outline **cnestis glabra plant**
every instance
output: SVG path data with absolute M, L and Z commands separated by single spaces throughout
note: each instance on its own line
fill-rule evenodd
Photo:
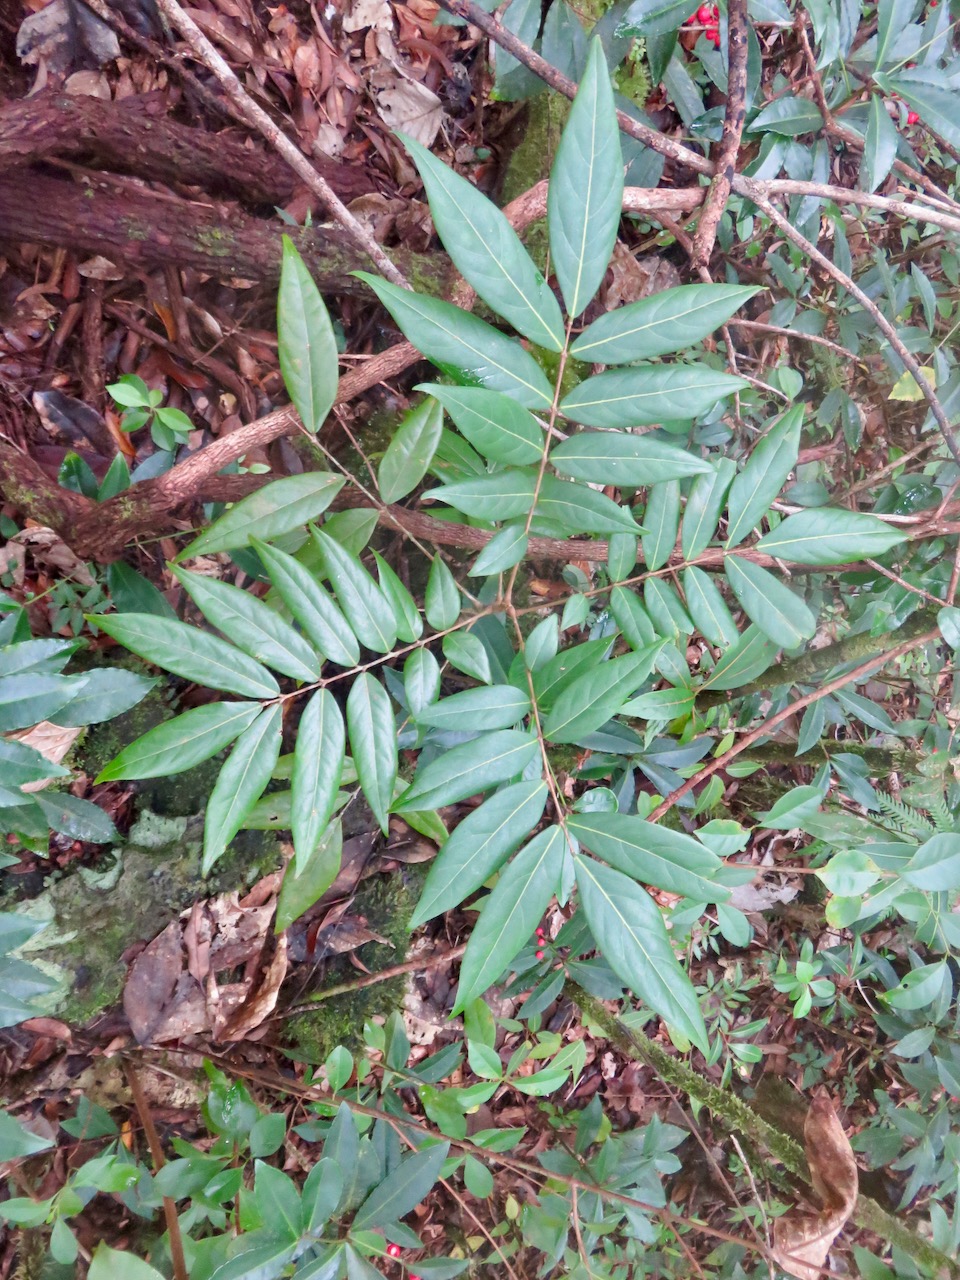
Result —
M 595 41 L 552 168 L 548 209 L 550 256 L 563 308 L 499 209 L 415 142 L 406 141 L 425 182 L 436 229 L 459 272 L 525 342 L 453 305 L 364 276 L 405 335 L 445 374 L 402 422 L 379 467 L 380 499 L 397 503 L 431 473 L 441 482 L 426 494 L 448 519 L 481 521 L 490 538 L 460 584 L 439 554 L 433 554 L 422 609 L 379 553 L 363 554 L 372 526 L 321 518 L 345 480 L 328 471 L 281 479 L 231 509 L 180 554 L 175 572 L 201 614 L 223 634 L 152 616 L 97 617 L 97 625 L 145 659 L 234 697 L 190 710 L 131 744 L 100 777 L 138 778 L 182 771 L 234 744 L 208 802 L 203 866 L 211 868 L 241 827 L 268 822 L 291 829 L 296 856 L 287 868 L 277 925 L 282 929 L 317 900 L 338 873 L 341 842 L 338 813 L 359 790 L 385 833 L 392 812 L 440 842 L 412 927 L 455 907 L 496 877 L 463 956 L 455 1013 L 513 969 L 533 969 L 541 992 L 561 978 L 528 944 L 552 899 L 574 904 L 569 959 L 599 951 L 603 961 L 575 961 L 578 979 L 609 996 L 614 976 L 665 1021 L 679 1047 L 709 1048 L 701 1009 L 649 887 L 675 896 L 674 920 L 692 923 L 713 903 L 730 929 L 750 928 L 725 901 L 745 870 L 723 861 L 745 844 L 746 831 L 733 821 L 709 821 L 695 834 L 648 821 L 656 800 L 637 788 L 638 770 L 665 796 L 718 744 L 738 689 L 765 677 L 776 688 L 778 651 L 802 648 L 818 625 L 813 606 L 768 567 L 781 562 L 828 566 L 883 554 L 904 538 L 877 516 L 820 508 L 781 519 L 769 510 L 798 459 L 802 406 L 763 423 L 761 397 L 714 356 L 664 360 L 710 336 L 756 291 L 736 284 L 680 286 L 579 324 L 601 286 L 618 235 L 624 178 L 613 96 L 600 44 Z M 286 243 L 278 313 L 282 372 L 306 428 L 316 433 L 335 399 L 337 360 L 329 319 L 303 263 Z M 571 570 L 574 588 L 556 609 L 524 605 L 520 572 L 533 537 L 597 536 L 598 586 Z M 180 567 L 192 555 L 253 548 L 272 587 L 266 600 Z M 720 418 L 733 394 L 763 425 L 743 469 L 719 448 L 731 439 Z M 488 797 L 447 835 L 437 811 L 479 794 Z M 420 753 L 411 783 L 398 776 L 398 744 Z M 284 719 L 298 722 L 292 756 L 280 756 Z M 575 787 L 559 777 L 575 755 L 581 765 Z M 289 779 L 289 789 L 260 798 L 274 778 Z M 688 663 L 688 640 L 700 638 L 695 674 Z M 734 711 L 748 723 L 758 703 Z M 771 531 L 748 546 L 763 520 Z

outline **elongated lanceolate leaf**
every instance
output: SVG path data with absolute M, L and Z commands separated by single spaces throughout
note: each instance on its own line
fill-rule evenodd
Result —
M 533 504 L 537 477 L 533 468 L 510 468 L 483 477 L 463 481 L 428 490 L 423 497 L 443 502 L 468 515 L 492 521 L 505 520 L 527 514 Z
M 514 730 L 485 733 L 475 739 L 453 748 L 418 771 L 414 783 L 394 807 L 395 811 L 434 809 L 461 800 L 519 776 L 540 750 L 537 739 L 528 733 Z
M 681 547 L 685 559 L 692 559 L 707 547 L 716 531 L 718 522 L 726 501 L 727 494 L 736 474 L 736 463 L 731 458 L 719 458 L 709 471 L 697 477 L 693 482 L 685 506 L 681 531 Z
M 415 489 L 426 473 L 440 440 L 443 414 L 442 406 L 432 397 L 428 397 L 406 415 L 395 432 L 379 465 L 377 475 L 381 498 L 387 503 L 397 502 Z
M 501 573 L 519 563 L 526 553 L 529 541 L 528 535 L 524 531 L 522 523 L 508 525 L 500 530 L 481 551 L 473 565 L 468 571 L 469 576 L 485 576 Z
M 571 354 L 579 359 L 596 363 L 614 364 L 655 357 L 685 349 L 712 333 L 729 319 L 757 291 L 756 287 L 712 284 L 682 286 L 664 290 L 640 301 L 619 308 L 600 317 L 571 345 Z
M 799 452 L 801 427 L 803 419 L 803 405 L 798 405 L 784 414 L 758 443 L 743 470 L 734 480 L 730 490 L 728 509 L 728 525 L 726 547 L 733 548 L 745 539 L 764 516 L 796 464 Z
M 311 534 L 320 551 L 332 585 L 345 615 L 354 633 L 361 643 L 374 652 L 389 653 L 396 642 L 397 632 L 392 608 L 381 590 L 359 560 L 323 531 L 311 525 Z
M 275 932 L 279 934 L 317 902 L 335 880 L 341 866 L 342 856 L 342 825 L 338 819 L 328 824 L 310 853 L 304 860 L 298 858 L 287 864 L 278 899 Z
M 653 438 L 649 435 L 637 435 L 619 431 L 600 431 L 596 432 L 580 432 L 553 449 L 549 460 L 556 470 L 571 477 L 596 483 L 638 487 L 713 472 L 710 463 L 674 445 Z
M 352 755 L 363 792 L 385 835 L 389 832 L 388 815 L 397 775 L 397 732 L 390 699 L 380 683 L 369 673 L 361 673 L 353 682 L 347 701 L 347 721 Z M 414 808 L 433 808 L 431 804 Z
M 504 394 L 477 387 L 458 387 L 431 383 L 419 384 L 416 389 L 428 393 L 441 403 L 462 434 L 485 458 L 515 466 L 538 463 L 543 449 L 543 432 L 530 412 Z
M 790 516 L 758 542 L 757 548 L 783 560 L 812 565 L 843 563 L 875 557 L 908 540 L 906 535 L 875 516 L 840 509 L 816 508 Z
M 338 358 L 336 342 L 328 312 L 312 278 L 291 239 L 284 234 L 281 275 L 278 298 L 278 350 L 281 373 L 290 396 L 306 428 L 315 435 L 334 403 L 338 382 Z
M 353 1227 L 358 1230 L 381 1226 L 404 1216 L 426 1198 L 436 1182 L 449 1150 L 449 1143 L 438 1143 L 404 1158 L 370 1194 L 358 1210 L 353 1221 Z
M 646 821 L 638 817 L 614 813 L 586 813 L 572 816 L 568 821 L 568 828 L 586 848 L 617 869 L 643 884 L 650 885 L 685 896 L 696 902 L 720 902 L 729 898 L 729 890 L 711 880 L 722 865 L 716 855 L 691 836 Z
M 796 648 L 816 631 L 816 618 L 804 601 L 770 572 L 751 562 L 736 556 L 726 556 L 725 569 L 729 583 L 746 614 L 771 640 L 785 648 Z
M 82 689 L 60 710 L 51 717 L 60 727 L 75 727 L 98 723 L 119 716 L 141 701 L 158 681 L 120 668 L 95 668 L 84 674 Z
M 299 528 L 325 511 L 344 484 L 344 479 L 327 472 L 307 472 L 274 481 L 236 504 L 186 547 L 177 557 L 178 562 L 203 554 L 211 554 L 250 545 L 256 537 L 267 541 Z
M 458 270 L 492 309 L 509 321 L 513 328 L 541 347 L 558 352 L 563 348 L 564 326 L 561 312 L 554 296 L 503 213 L 474 186 L 434 157 L 426 148 L 401 133 L 402 140 L 415 161 L 425 187 L 436 231 Z
M 370 285 L 406 337 L 433 363 L 462 382 L 495 390 L 511 396 L 527 408 L 548 410 L 552 402 L 552 390 L 543 372 L 531 356 L 521 346 L 478 318 L 451 304 L 406 290 L 363 272 L 356 274 Z
M 263 711 L 239 737 L 219 775 L 208 802 L 205 819 L 202 874 L 206 876 L 241 828 L 245 818 L 263 792 L 270 779 L 280 753 L 282 712 L 278 704 Z
M 414 643 L 422 633 L 424 625 L 415 601 L 409 591 L 395 572 L 376 550 L 373 554 L 378 572 L 378 581 L 380 589 L 392 608 L 398 639 L 405 643 Z
M 491 687 L 467 690 L 426 706 L 415 716 L 419 725 L 455 731 L 467 726 L 472 730 L 481 730 L 509 728 L 522 719 L 530 710 L 530 700 L 526 693 L 511 685 L 499 685 Z
M 207 619 L 222 631 L 229 640 L 245 653 L 272 668 L 300 681 L 311 682 L 319 677 L 322 665 L 320 657 L 293 627 L 256 597 L 233 585 L 175 567 L 174 574 Z
M 702 689 L 734 690 L 755 679 L 772 666 L 780 647 L 767 637 L 756 624 L 751 624 L 734 644 L 720 656 L 713 671 L 704 683 Z M 771 674 L 772 684 L 776 684 L 776 667 Z
M 752 132 L 766 131 L 790 137 L 819 130 L 823 124 L 823 118 L 820 110 L 814 102 L 805 97 L 789 94 L 776 99 L 756 115 L 747 128 Z
M 709 410 L 720 399 L 730 395 L 748 385 L 744 380 L 706 366 L 707 365 L 651 365 L 601 373 L 585 380 L 563 399 L 559 409 L 568 418 L 589 426 L 615 428 L 650 425 L 676 419 L 694 419 Z
M 135 741 L 105 766 L 96 779 L 97 783 L 117 779 L 139 779 L 168 776 L 183 772 L 212 757 L 238 737 L 253 721 L 262 709 L 259 702 L 227 702 L 208 704 L 188 711 L 155 727 Z
M 152 614 L 126 614 L 120 615 L 96 615 L 96 625 L 134 653 L 168 671 L 208 687 L 250 698 L 273 698 L 280 692 L 277 682 L 266 668 L 227 642 L 197 628 Z
M 454 830 L 431 865 L 419 902 L 410 923 L 412 929 L 456 906 L 481 887 L 530 833 L 542 817 L 548 794 L 546 783 L 539 781 L 518 783 L 499 791 L 465 817 Z
M 899 144 L 899 134 L 889 115 L 884 98 L 879 93 L 870 96 L 870 110 L 861 165 L 861 187 L 868 192 L 873 192 L 887 176 L 894 162 Z
M 662 644 L 657 642 L 640 651 L 609 660 L 580 676 L 557 697 L 542 726 L 544 736 L 554 742 L 573 743 L 599 728 L 615 715 L 651 671 Z
M 286 607 L 299 624 L 317 651 L 340 666 L 351 667 L 359 662 L 360 646 L 352 630 L 329 593 L 315 580 L 307 568 L 294 557 L 254 538 L 252 544 L 268 572 L 274 587 Z
M 601 43 L 598 38 L 591 43 L 586 67 L 558 147 L 550 177 L 548 197 L 548 226 L 552 261 L 569 316 L 578 317 L 597 292 L 609 264 L 620 223 L 624 172 L 613 94 Z
M 554 825 L 537 835 L 516 855 L 502 872 L 494 889 L 484 904 L 480 917 L 472 932 L 461 966 L 459 985 L 452 1017 L 462 1011 L 470 1002 L 489 988 L 506 971 L 517 954 L 530 939 L 554 893 L 559 877 L 568 840 L 560 827 Z
M 345 752 L 345 733 L 343 719 L 335 699 L 328 689 L 321 689 L 312 696 L 303 713 L 298 728 L 291 785 L 292 796 L 291 827 L 296 858 L 296 875 L 303 873 L 334 811 Z
M 415 718 L 438 698 L 440 689 L 441 676 L 439 663 L 430 650 L 425 648 L 418 648 L 409 655 L 404 666 L 404 690 L 411 715 Z
M 696 626 L 710 643 L 722 648 L 735 644 L 739 637 L 737 628 L 732 615 L 713 577 L 695 566 L 688 566 L 683 572 L 683 586 L 688 610 Z
M 461 607 L 460 592 L 453 574 L 439 554 L 434 557 L 428 578 L 424 599 L 424 613 L 429 624 L 435 631 L 442 631 L 452 626 L 458 619 Z
M 562 480 L 548 474 L 543 476 L 535 514 L 562 526 L 565 532 L 572 534 L 583 533 L 611 534 L 619 532 L 640 533 L 645 531 L 633 518 L 628 509 L 620 506 L 604 494 L 581 484 Z
M 677 480 L 668 480 L 650 487 L 643 516 L 646 532 L 641 539 L 646 567 L 651 571 L 655 571 L 667 563 L 676 544 L 680 518 L 680 488 Z
M 661 914 L 648 892 L 627 876 L 586 857 L 579 856 L 574 859 L 580 898 L 592 932 L 608 965 L 645 1003 L 705 1054 L 708 1050 L 708 1037 L 693 985 L 674 954 Z
M 25 673 L 0 678 L 0 732 L 28 727 L 51 718 L 69 703 L 72 696 L 82 690 L 85 678 Z

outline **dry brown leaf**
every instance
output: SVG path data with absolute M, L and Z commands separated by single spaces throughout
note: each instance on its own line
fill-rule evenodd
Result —
M 179 921 L 173 921 L 145 949 L 134 961 L 128 974 L 123 993 L 123 1006 L 132 1031 L 138 1042 L 142 1044 L 151 1041 L 164 1019 L 166 1011 L 174 997 L 182 970 L 182 936 Z
M 773 1256 L 778 1265 L 798 1280 L 819 1280 L 833 1242 L 853 1213 L 858 1193 L 858 1172 L 852 1148 L 829 1099 L 822 1095 L 811 1103 L 804 1126 L 805 1150 L 814 1189 L 823 1202 L 823 1208 L 818 1214 L 793 1209 L 775 1222 Z
M 69 751 L 78 736 L 82 732 L 82 728 L 64 728 L 43 720 L 36 725 L 27 729 L 11 732 L 8 736 L 37 751 L 52 764 L 59 765 Z M 49 786 L 54 779 L 41 779 L 36 781 L 22 784 L 20 789 L 25 792 L 34 792 Z
M 440 98 L 426 86 L 414 80 L 405 79 L 398 82 L 396 87 L 382 90 L 377 99 L 377 109 L 386 126 L 392 130 L 401 130 L 425 147 L 431 147 L 442 124 L 443 110 Z
M 216 1038 L 227 1041 L 243 1040 L 262 1023 L 275 1009 L 281 985 L 287 973 L 288 956 L 286 934 L 280 934 L 275 941 L 273 954 L 265 969 L 262 980 L 257 988 L 231 1016 L 225 1019 Z

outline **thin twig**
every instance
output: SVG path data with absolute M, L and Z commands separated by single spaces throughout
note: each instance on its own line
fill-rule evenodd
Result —
M 309 1002 L 286 1009 L 282 1015 L 274 1015 L 285 1019 L 296 1014 L 313 1011 L 318 1003 L 342 995 L 349 995 L 366 988 L 411 973 L 427 972 L 459 959 L 466 951 L 466 943 L 449 949 L 428 958 L 420 957 L 387 968 L 352 981 L 343 983 L 315 992 Z
M 165 1159 L 160 1139 L 153 1121 L 152 1113 L 145 1095 L 136 1070 L 132 1063 L 126 1062 L 125 1069 L 133 1098 L 150 1150 L 155 1172 L 159 1172 L 164 1167 Z M 164 1195 L 162 1203 L 169 1239 L 171 1262 L 175 1280 L 189 1280 L 189 1273 L 186 1264 L 178 1215 L 174 1199 Z

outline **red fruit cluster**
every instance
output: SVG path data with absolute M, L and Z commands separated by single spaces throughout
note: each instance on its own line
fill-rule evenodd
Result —
M 536 938 L 537 948 L 535 955 L 538 961 L 543 960 L 545 956 L 545 952 L 543 948 L 545 944 L 545 932 L 542 926 L 538 926 L 536 933 Z
M 699 25 L 705 27 L 705 37 L 718 48 L 720 44 L 720 36 L 717 24 L 719 20 L 720 13 L 718 5 L 702 4 L 695 13 L 690 16 L 685 25 Z

